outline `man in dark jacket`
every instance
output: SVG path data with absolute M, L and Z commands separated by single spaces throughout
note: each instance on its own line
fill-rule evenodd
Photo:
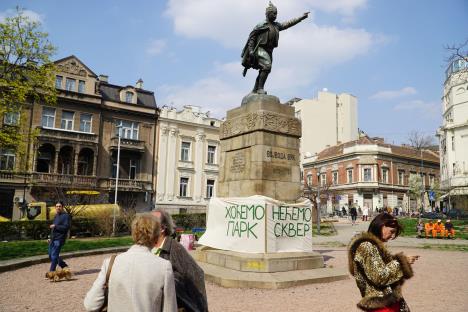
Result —
M 175 286 L 176 290 L 177 304 L 179 311 L 192 312 L 204 312 L 208 311 L 208 307 L 207 300 L 204 277 L 204 271 L 200 268 L 196 262 L 183 246 L 171 237 L 174 233 L 172 218 L 167 212 L 161 209 L 157 209 L 152 212 L 161 223 L 161 234 L 153 250 L 156 255 L 171 262 L 174 275 Z
M 266 94 L 264 90 L 264 85 L 271 70 L 272 62 L 272 50 L 278 46 L 279 36 L 279 32 L 295 25 L 304 19 L 308 17 L 309 12 L 303 14 L 303 16 L 296 18 L 284 23 L 275 22 L 277 15 L 277 8 L 270 2 L 268 7 L 266 9 L 266 21 L 263 22 L 257 25 L 250 34 L 246 44 L 241 54 L 242 60 L 242 64 L 245 68 L 243 73 L 244 77 L 249 68 L 259 69 L 259 73 L 256 79 L 255 85 L 252 91 L 253 93 Z
M 68 267 L 68 266 L 59 255 L 61 249 L 65 242 L 70 226 L 70 219 L 68 214 L 64 210 L 63 203 L 59 201 L 55 204 L 56 213 L 53 222 L 50 226 L 51 232 L 51 236 L 49 242 L 49 247 L 48 251 L 51 262 L 50 269 L 49 271 L 52 272 L 56 270 L 57 264 L 63 269 Z

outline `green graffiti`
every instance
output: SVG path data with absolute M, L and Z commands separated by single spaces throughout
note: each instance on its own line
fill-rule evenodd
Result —
M 307 235 L 310 231 L 310 225 L 307 223 L 302 223 L 298 222 L 300 223 L 275 223 L 274 228 L 274 235 L 277 237 L 302 237 L 307 236 Z
M 265 207 L 261 205 L 247 205 L 243 204 L 241 205 L 237 205 L 225 206 L 225 217 L 226 219 L 255 220 L 260 220 L 264 218 L 265 214 Z
M 298 221 L 309 222 L 311 221 L 312 213 L 311 208 L 308 207 L 304 208 L 299 207 L 281 206 L 273 206 L 272 211 L 272 216 L 273 220 L 288 221 Z
M 226 235 L 229 236 L 236 237 L 234 236 L 240 237 L 238 238 L 245 237 L 249 238 L 252 236 L 256 238 L 257 238 L 257 236 L 254 232 L 253 230 L 257 224 L 258 223 L 253 223 L 242 221 L 228 221 L 228 223 Z

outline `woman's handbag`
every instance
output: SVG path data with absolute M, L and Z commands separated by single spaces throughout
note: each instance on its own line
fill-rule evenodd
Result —
M 109 266 L 106 275 L 106 280 L 103 286 L 104 292 L 104 302 L 102 306 L 99 311 L 102 312 L 106 312 L 109 310 L 107 309 L 108 303 L 109 284 L 109 280 L 112 268 L 116 255 L 112 255 L 109 262 Z

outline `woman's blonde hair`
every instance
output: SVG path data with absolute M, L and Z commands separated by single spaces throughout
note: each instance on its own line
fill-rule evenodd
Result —
M 146 246 L 150 248 L 154 246 L 158 239 L 160 234 L 160 225 L 157 219 L 151 214 L 146 213 L 144 214 L 140 214 L 136 216 L 132 223 L 132 237 L 135 244 Z

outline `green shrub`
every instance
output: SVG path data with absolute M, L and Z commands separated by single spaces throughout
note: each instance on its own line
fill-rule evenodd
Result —
M 178 214 L 172 215 L 173 220 L 176 226 L 177 227 L 181 227 L 185 229 L 185 230 L 189 230 L 193 228 L 205 228 L 206 226 L 206 213 L 196 213 L 192 214 Z

